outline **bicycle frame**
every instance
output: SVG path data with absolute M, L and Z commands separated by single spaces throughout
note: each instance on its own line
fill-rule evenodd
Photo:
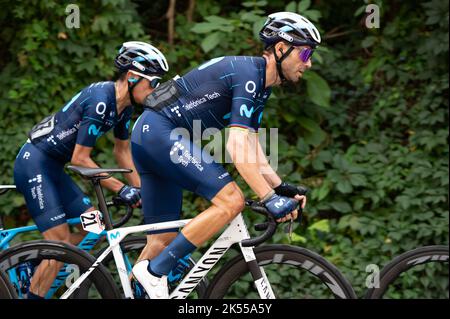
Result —
M 245 260 L 249 265 L 250 271 L 255 281 L 255 285 L 259 294 L 262 299 L 274 299 L 275 296 L 266 276 L 263 268 L 257 266 L 256 257 L 252 247 L 243 247 L 241 242 L 250 237 L 242 215 L 240 213 L 228 226 L 218 239 L 214 242 L 208 250 L 189 272 L 168 298 L 175 299 L 186 298 L 233 244 L 239 243 L 243 255 Z M 120 246 L 120 242 L 127 236 L 134 233 L 183 227 L 192 220 L 189 219 L 137 226 L 118 228 L 106 232 L 109 246 L 90 268 L 77 279 L 61 297 L 63 299 L 67 299 L 111 252 L 113 252 L 114 259 L 119 275 L 124 294 L 126 298 L 134 299 L 129 278 L 129 274 L 125 266 L 125 261 Z
M 11 229 L 4 230 L 0 229 L 0 250 L 4 250 L 10 247 L 9 243 L 19 234 L 39 230 L 35 224 L 31 226 L 27 226 Z M 107 231 L 103 231 L 101 234 L 87 233 L 77 247 L 87 252 L 91 251 L 95 245 L 99 242 L 102 237 L 107 235 Z M 46 294 L 46 298 L 51 298 L 56 291 L 60 288 L 70 274 L 67 270 L 65 264 L 58 273 L 50 289 Z M 15 269 L 10 269 L 8 273 L 11 283 L 19 288 L 19 279 Z M 80 224 L 80 218 L 73 218 L 66 221 L 70 225 L 75 225 Z M 131 272 L 131 265 L 127 259 L 126 261 L 128 272 Z M 22 292 L 18 291 L 19 297 L 22 297 Z

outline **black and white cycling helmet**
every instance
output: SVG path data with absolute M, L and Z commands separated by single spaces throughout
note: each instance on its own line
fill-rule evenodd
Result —
M 282 82 L 286 81 L 285 75 L 283 74 L 282 65 L 283 60 L 287 58 L 292 51 L 297 46 L 309 46 L 313 50 L 320 44 L 321 38 L 317 29 L 309 20 L 298 14 L 290 12 L 278 12 L 269 15 L 264 25 L 259 33 L 260 39 L 264 42 L 266 51 L 267 49 L 272 48 L 274 55 L 278 74 Z M 286 52 L 281 52 L 281 56 L 278 56 L 274 45 L 281 41 L 290 42 L 291 46 Z
M 295 46 L 309 45 L 313 50 L 321 41 L 320 33 L 317 29 L 309 20 L 298 14 L 290 12 L 278 12 L 269 15 L 264 25 L 259 33 L 260 38 L 265 44 L 266 48 L 280 41 L 286 41 Z
M 118 54 L 115 59 L 115 66 L 122 72 L 130 71 L 135 74 L 140 76 L 139 80 L 132 78 L 128 79 L 128 89 L 130 100 L 133 105 L 138 105 L 135 100 L 133 93 L 133 90 L 138 83 L 145 77 L 149 81 L 152 88 L 157 88 L 159 85 L 162 77 L 169 69 L 167 61 L 164 55 L 156 48 L 148 43 L 136 41 L 131 41 L 129 42 L 125 42 L 120 49 Z
M 136 41 L 124 42 L 115 59 L 115 66 L 121 71 L 127 71 L 129 70 L 136 74 L 149 79 L 151 75 L 164 75 L 169 69 L 167 61 L 164 55 L 156 48 L 148 43 Z

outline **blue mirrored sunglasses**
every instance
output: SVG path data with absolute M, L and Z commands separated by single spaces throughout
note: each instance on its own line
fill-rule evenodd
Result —
M 308 48 L 302 48 L 299 54 L 299 56 L 301 60 L 303 63 L 307 63 L 308 61 L 312 56 L 314 52 L 314 49 Z
M 157 76 L 150 76 L 146 78 L 149 80 L 150 84 L 151 87 L 155 89 L 160 85 L 160 82 L 161 78 Z

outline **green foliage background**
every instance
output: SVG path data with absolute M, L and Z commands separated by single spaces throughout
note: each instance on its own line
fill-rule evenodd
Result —
M 364 294 L 367 264 L 384 265 L 396 255 L 419 246 L 448 243 L 448 173 L 449 5 L 448 0 L 402 1 L 374 1 L 380 8 L 380 28 L 369 29 L 365 27 L 367 1 L 270 1 L 196 0 L 192 22 L 187 17 L 188 1 L 178 1 L 176 8 L 174 43 L 168 44 L 166 13 L 169 1 L 119 0 L 72 1 L 80 7 L 80 29 L 66 29 L 66 6 L 71 2 L 33 0 L 12 2 L 0 0 L 1 7 L 8 9 L 0 11 L 0 41 L 3 49 L 0 53 L 0 184 L 11 184 L 15 156 L 26 139 L 26 133 L 37 121 L 60 108 L 80 89 L 94 81 L 114 79 L 113 59 L 120 43 L 130 40 L 152 41 L 168 57 L 171 75 L 181 74 L 208 59 L 224 55 L 261 55 L 262 46 L 256 35 L 268 13 L 287 10 L 301 13 L 318 25 L 323 37 L 323 44 L 313 59 L 313 66 L 299 85 L 276 88 L 263 116 L 263 127 L 277 127 L 279 131 L 279 173 L 286 181 L 307 185 L 311 190 L 302 225 L 295 230 L 294 243 L 314 250 L 335 264 L 351 282 L 358 296 Z M 419 276 L 408 278 L 409 288 L 393 292 L 395 298 L 448 297 L 448 277 L 430 281 Z M 9 228 L 30 223 L 22 195 L 10 193 L 0 198 L 0 209 Z M 115 166 L 112 154 L 112 135 L 99 139 L 94 156 L 95 160 L 106 168 Z M 185 194 L 184 217 L 192 217 L 207 206 L 207 202 L 191 194 Z M 272 241 L 288 244 L 288 238 L 280 229 Z M 253 196 L 248 187 L 234 173 L 247 196 Z M 259 221 L 259 216 L 245 215 L 250 224 Z M 93 194 L 89 186 L 77 179 L 85 190 Z

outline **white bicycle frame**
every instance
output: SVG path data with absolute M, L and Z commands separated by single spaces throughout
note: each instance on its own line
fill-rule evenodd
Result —
M 241 243 L 243 240 L 251 238 L 241 213 L 235 217 L 225 230 L 202 257 L 194 266 L 169 296 L 170 299 L 182 299 L 187 297 L 233 244 L 239 243 L 245 262 L 255 261 L 256 257 L 252 247 L 243 247 Z M 112 250 L 114 259 L 119 275 L 125 298 L 134 298 L 129 277 L 129 273 L 126 267 L 124 257 L 120 247 L 120 243 L 126 236 L 135 233 L 183 227 L 192 220 L 189 219 L 137 226 L 118 228 L 108 231 L 107 236 L 109 247 L 101 254 L 93 265 L 75 281 L 61 297 L 61 299 L 67 299 L 82 283 L 108 255 Z M 255 280 L 255 285 L 261 299 L 276 299 L 263 268 L 259 266 L 262 277 Z

